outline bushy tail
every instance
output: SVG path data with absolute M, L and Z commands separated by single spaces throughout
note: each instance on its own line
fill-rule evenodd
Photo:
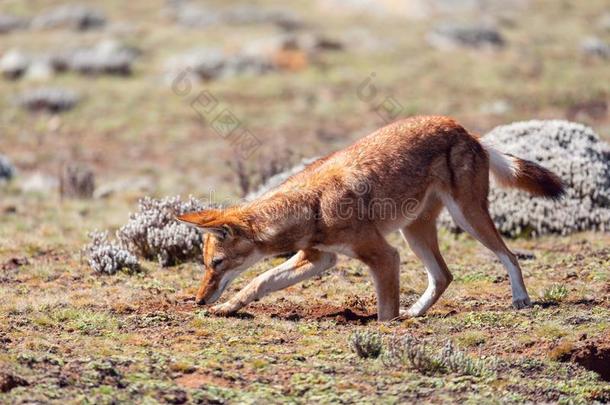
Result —
M 526 191 L 533 195 L 554 199 L 560 199 L 565 193 L 565 185 L 557 175 L 534 162 L 519 158 L 512 155 L 500 152 L 483 139 L 480 139 L 481 143 L 489 156 L 491 173 L 501 186 L 506 187 L 518 188 Z

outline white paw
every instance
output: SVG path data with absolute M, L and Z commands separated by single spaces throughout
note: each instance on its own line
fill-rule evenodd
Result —
M 515 299 L 513 301 L 513 307 L 517 309 L 521 309 L 528 308 L 532 306 L 530 298 L 526 296 L 527 297 Z
M 417 311 L 412 308 L 410 308 L 406 310 L 402 309 L 399 310 L 399 316 L 394 319 L 396 320 L 403 320 L 420 316 L 424 314 Z
M 228 316 L 233 314 L 238 311 L 240 307 L 229 302 L 224 302 L 226 303 L 219 304 L 212 306 L 209 310 L 210 313 L 215 315 L 218 316 Z

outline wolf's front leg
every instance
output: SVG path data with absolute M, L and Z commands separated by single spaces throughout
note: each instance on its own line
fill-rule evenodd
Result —
M 285 288 L 321 273 L 336 264 L 336 254 L 325 252 L 313 249 L 306 249 L 298 252 L 288 260 L 280 265 L 258 276 L 253 280 L 233 297 L 224 303 L 213 306 L 210 310 L 213 313 L 220 316 L 226 316 L 236 312 L 243 307 L 253 301 L 261 298 L 271 292 L 277 291 Z

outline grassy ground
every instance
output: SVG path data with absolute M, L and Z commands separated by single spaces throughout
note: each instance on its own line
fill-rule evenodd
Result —
M 153 196 L 191 193 L 203 197 L 213 190 L 217 199 L 237 197 L 239 188 L 226 163 L 235 153 L 189 106 L 200 90 L 209 90 L 263 142 L 262 150 L 245 163 L 254 166 L 268 159 L 274 149 L 287 146 L 300 156 L 312 156 L 340 148 L 384 123 L 375 109 L 389 95 L 403 106 L 402 114 L 450 114 L 472 131 L 483 133 L 501 123 L 536 118 L 570 118 L 590 125 L 606 140 L 610 139 L 610 119 L 607 112 L 610 78 L 607 60 L 582 56 L 579 41 L 592 34 L 610 42 L 610 33 L 597 23 L 608 7 L 606 1 L 531 1 L 528 8 L 505 6 L 485 13 L 440 14 L 421 19 L 371 13 L 359 15 L 309 2 L 290 3 L 306 20 L 309 30 L 345 42 L 344 51 L 321 53 L 305 70 L 235 78 L 199 84 L 186 96 L 175 95 L 162 79 L 165 58 L 201 45 L 232 49 L 246 41 L 278 34 L 275 28 L 257 25 L 191 30 L 176 26 L 162 11 L 165 1 L 100 2 L 113 27 L 83 34 L 64 30 L 24 31 L 0 35 L 0 53 L 12 48 L 38 52 L 93 43 L 114 36 L 143 50 L 132 77 L 88 77 L 64 73 L 44 83 L 0 80 L 0 152 L 10 157 L 20 171 L 14 183 L 0 186 L 0 387 L 18 386 L 0 395 L 0 402 L 259 402 L 469 402 L 473 403 L 536 402 L 588 403 L 610 401 L 610 385 L 572 360 L 595 362 L 582 354 L 586 347 L 610 351 L 610 235 L 589 233 L 510 242 L 511 247 L 536 256 L 522 261 L 527 286 L 537 305 L 519 313 L 510 308 L 510 290 L 505 272 L 492 256 L 466 236 L 441 235 L 442 249 L 456 279 L 442 299 L 424 318 L 384 324 L 369 321 L 374 317 L 374 295 L 366 270 L 357 262 L 343 260 L 329 273 L 268 297 L 229 319 L 210 316 L 192 300 L 201 271 L 195 263 L 164 269 L 149 261 L 140 275 L 94 276 L 79 252 L 92 229 L 115 229 L 126 221 L 142 192 L 130 189 L 96 201 L 61 201 L 55 191 L 28 193 L 21 190 L 22 181 L 35 172 L 56 175 L 63 161 L 81 161 L 94 168 L 98 185 L 119 179 L 150 178 Z M 357 331 L 379 332 L 386 351 L 393 338 L 407 333 L 436 351 L 451 339 L 462 352 L 487 364 L 481 375 L 445 370 L 423 373 L 407 365 L 388 364 L 387 358 L 361 359 L 350 349 L 350 336 Z M 437 51 L 425 42 L 426 32 L 441 20 L 477 21 L 483 18 L 495 21 L 509 44 L 501 51 Z M 25 113 L 12 103 L 21 90 L 50 84 L 79 91 L 84 98 L 74 110 L 58 116 Z M 401 247 L 403 305 L 413 302 L 426 286 L 424 271 L 396 234 L 391 243 Z M 4 1 L 0 11 L 30 15 L 62 2 L 53 0 Z M 367 102 L 358 96 L 358 86 L 372 76 L 379 96 Z M 272 263 L 265 262 L 245 275 L 226 293 L 227 297 Z M 509 107 L 498 112 L 488 106 L 500 101 Z M 593 103 L 607 106 L 595 114 L 587 107 Z M 260 0 L 262 7 L 279 4 Z
M 609 235 L 583 234 L 512 242 L 512 248 L 534 254 L 535 258 L 523 261 L 526 282 L 536 304 L 531 310 L 515 311 L 510 306 L 510 290 L 505 272 L 492 256 L 467 236 L 442 235 L 442 249 L 456 278 L 442 300 L 423 318 L 384 324 L 374 323 L 374 294 L 364 266 L 344 259 L 329 273 L 252 304 L 234 318 L 215 318 L 194 305 L 192 298 L 201 272 L 197 264 L 188 264 L 164 270 L 149 262 L 143 274 L 99 277 L 91 273 L 76 250 L 79 240 L 72 227 L 96 222 L 90 215 L 64 214 L 50 225 L 45 210 L 32 212 L 25 222 L 13 215 L 8 226 L 2 226 L 2 277 L 0 287 L 0 363 L 3 371 L 24 378 L 30 385 L 16 388 L 3 395 L 3 401 L 36 400 L 63 400 L 102 402 L 144 400 L 179 403 L 186 401 L 267 402 L 399 401 L 544 402 L 584 403 L 610 400 L 610 385 L 574 363 L 559 361 L 584 344 L 608 345 L 610 321 L 609 283 L 610 239 Z M 443 372 L 422 373 L 408 366 L 388 365 L 381 359 L 361 359 L 351 350 L 349 336 L 356 331 L 378 331 L 388 343 L 396 335 L 408 334 L 427 342 L 432 349 L 442 347 L 448 339 L 474 359 L 483 359 L 493 365 L 482 377 Z M 391 241 L 401 248 L 403 305 L 409 305 L 426 286 L 422 267 L 397 237 Z M 246 274 L 225 294 L 230 295 L 271 263 L 264 263 Z M 65 211 L 84 211 L 84 204 Z M 21 225 L 30 231 L 16 232 Z

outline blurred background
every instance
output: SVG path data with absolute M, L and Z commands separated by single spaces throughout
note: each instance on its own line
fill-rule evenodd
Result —
M 0 5 L 0 153 L 11 163 L 17 180 L 0 191 L 15 202 L 25 194 L 42 196 L 42 201 L 55 201 L 62 176 L 94 180 L 95 186 L 83 191 L 99 199 L 128 194 L 127 205 L 142 195 L 192 194 L 204 195 L 213 189 L 217 199 L 241 197 L 270 175 L 303 159 L 341 148 L 393 119 L 418 114 L 451 114 L 472 132 L 485 133 L 495 126 L 518 120 L 560 118 L 590 124 L 603 139 L 610 139 L 608 96 L 610 89 L 610 3 L 606 0 L 415 0 L 222 1 L 156 0 L 107 1 L 3 0 Z
M 200 232 L 174 222 L 174 213 L 204 209 L 208 202 L 234 201 L 256 191 L 268 179 L 303 160 L 338 150 L 393 120 L 418 114 L 452 115 L 472 133 L 485 134 L 499 125 L 534 119 L 563 119 L 588 124 L 604 141 L 610 141 L 610 0 L 313 0 L 309 1 L 123 0 L 0 0 L 0 403 L 92 403 L 381 403 L 605 403 L 610 401 L 610 232 L 610 152 L 587 127 L 564 123 L 529 123 L 524 131 L 516 125 L 496 133 L 516 155 L 543 162 L 570 182 L 569 195 L 557 204 L 514 192 L 489 194 L 503 233 L 517 238 L 508 242 L 523 264 L 524 274 L 535 308 L 523 312 L 511 309 L 508 275 L 499 262 L 466 234 L 440 233 L 440 246 L 456 280 L 427 317 L 380 325 L 374 322 L 376 299 L 364 264 L 341 258 L 334 270 L 250 305 L 242 317 L 218 318 L 193 303 L 201 273 Z M 420 263 L 395 233 L 388 238 L 401 252 L 401 307 L 413 304 L 428 284 Z M 260 272 L 283 261 L 278 257 L 261 263 L 229 287 L 228 298 Z M 401 359 L 428 359 L 416 370 L 372 358 L 386 352 Z M 444 366 L 427 348 L 449 355 L 463 370 Z M 376 354 L 360 360 L 361 346 Z M 441 225 L 456 230 L 448 215 Z M 554 234 L 531 240 L 535 232 Z

